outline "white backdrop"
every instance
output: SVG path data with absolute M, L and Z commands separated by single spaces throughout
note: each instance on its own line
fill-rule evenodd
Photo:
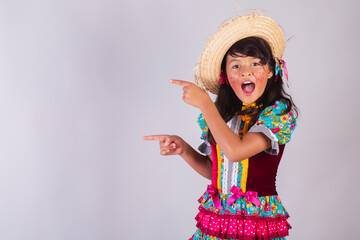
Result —
M 359 191 L 359 123 L 359 78 L 360 32 L 359 1 L 330 1 L 310 0 L 298 1 L 272 0 L 255 1 L 193 0 L 174 1 L 156 0 L 149 1 L 79 0 L 46 1 L 42 0 L 1 0 L 0 8 L 0 240 L 127 239 L 188 239 L 195 230 L 198 197 L 204 192 L 208 181 L 199 176 L 178 157 L 160 157 L 157 143 L 141 141 L 141 135 L 161 133 L 178 134 L 195 147 L 200 143 L 200 131 L 195 122 L 199 111 L 181 102 L 181 89 L 167 82 L 171 78 L 193 81 L 191 71 L 209 37 L 226 18 L 234 16 L 237 10 L 234 1 L 244 9 L 257 8 L 266 10 L 284 29 L 286 38 L 296 35 L 287 45 L 285 55 L 292 85 L 289 90 L 301 112 L 297 128 L 280 164 L 278 176 L 278 191 L 291 217 L 290 240 L 313 239 L 355 239 L 358 235 L 356 225 L 360 212 L 358 207 Z

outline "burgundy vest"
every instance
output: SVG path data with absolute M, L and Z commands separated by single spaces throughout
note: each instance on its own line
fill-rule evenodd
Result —
M 284 151 L 285 145 L 279 145 L 279 155 L 273 155 L 265 153 L 264 151 L 254 156 L 249 158 L 248 173 L 246 188 L 246 191 L 256 191 L 258 194 L 258 196 L 262 196 L 277 195 L 276 186 L 276 178 L 278 166 Z

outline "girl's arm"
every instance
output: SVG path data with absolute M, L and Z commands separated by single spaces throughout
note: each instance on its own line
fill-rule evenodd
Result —
M 241 138 L 230 129 L 220 115 L 215 105 L 207 93 L 196 85 L 192 83 L 184 81 L 171 79 L 170 82 L 178 85 L 183 86 L 183 100 L 189 104 L 200 109 L 211 131 L 216 142 L 222 150 L 222 151 L 230 161 L 235 162 L 241 161 L 257 154 L 267 149 L 271 146 L 271 141 L 263 133 L 247 133 Z
M 212 159 L 211 155 L 209 156 L 203 155 L 198 152 L 188 144 L 186 143 L 183 154 L 180 155 L 194 170 L 202 176 L 210 180 L 211 180 L 212 174 Z
M 202 176 L 210 180 L 211 180 L 212 164 L 212 157 L 203 155 L 199 153 L 180 137 L 175 135 L 153 135 L 149 136 L 144 136 L 142 140 L 159 140 L 160 148 L 160 155 L 179 155 L 198 173 Z
M 241 138 L 231 130 L 222 118 L 217 109 L 213 101 L 205 103 L 207 104 L 202 105 L 200 109 L 208 125 L 211 130 L 213 136 L 222 151 L 230 161 L 234 162 L 241 161 L 257 154 L 267 149 L 271 146 L 271 140 L 261 133 L 247 133 Z

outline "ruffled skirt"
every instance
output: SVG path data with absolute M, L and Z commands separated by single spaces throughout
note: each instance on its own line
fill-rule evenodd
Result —
M 200 229 L 198 229 L 195 233 L 189 240 L 218 240 L 221 238 L 219 238 L 202 233 Z M 286 240 L 285 236 L 284 238 L 274 238 L 270 240 Z M 238 240 L 236 239 L 227 239 L 230 240 Z
M 244 197 L 239 198 L 229 206 L 226 204 L 230 195 L 224 194 L 218 194 L 221 204 L 222 210 L 217 210 L 211 196 L 206 191 L 203 196 L 199 200 L 200 203 L 199 212 L 195 218 L 197 222 L 196 226 L 198 228 L 194 235 L 190 239 L 195 240 L 202 239 L 206 240 L 221 239 L 241 239 L 245 240 L 256 239 L 260 240 L 281 239 L 285 239 L 284 237 L 288 236 L 288 230 L 292 228 L 287 221 L 289 215 L 281 203 L 280 199 L 277 195 L 258 197 L 260 204 L 258 207 Z

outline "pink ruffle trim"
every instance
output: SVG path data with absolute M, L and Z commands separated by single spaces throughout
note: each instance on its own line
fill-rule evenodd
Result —
M 289 218 L 289 214 L 287 213 L 284 215 L 278 215 L 275 217 L 270 216 L 270 217 L 265 216 L 251 215 L 246 215 L 246 211 L 245 214 L 240 213 L 236 214 L 228 213 L 223 214 L 217 213 L 200 206 L 199 209 L 200 212 L 213 217 L 217 217 L 230 219 L 241 219 L 257 221 L 267 221 L 269 222 L 274 221 L 278 221 L 285 220 Z
M 287 221 L 288 215 L 274 218 L 275 217 L 270 217 L 250 216 L 227 214 L 218 214 L 200 207 L 200 211 L 196 217 L 197 224 L 196 226 L 205 234 L 225 239 L 232 238 L 242 240 L 258 239 L 259 240 L 266 240 L 274 238 L 280 238 L 288 236 L 288 230 L 292 228 Z

